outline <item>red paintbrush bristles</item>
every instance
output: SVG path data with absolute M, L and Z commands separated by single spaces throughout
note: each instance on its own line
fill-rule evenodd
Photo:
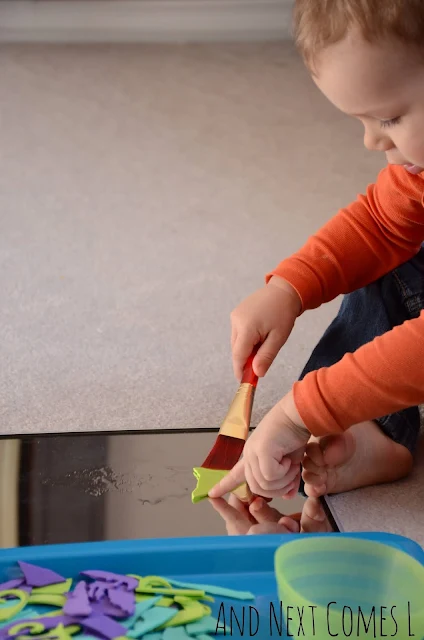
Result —
M 220 470 L 231 470 L 240 458 L 246 441 L 226 435 L 218 435 L 217 439 L 207 458 L 201 466 L 205 468 Z
M 254 374 L 252 363 L 260 345 L 257 345 L 248 359 L 244 368 L 239 391 L 221 428 L 220 432 L 214 445 L 207 458 L 201 466 L 205 468 L 217 470 L 231 470 L 240 458 L 247 438 L 250 424 L 250 419 L 255 389 L 259 378 Z M 245 432 L 240 434 L 240 425 L 245 425 Z M 245 393 L 238 395 L 244 387 Z

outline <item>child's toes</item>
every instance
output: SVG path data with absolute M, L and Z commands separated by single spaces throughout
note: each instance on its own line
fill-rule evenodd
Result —
M 305 502 L 303 511 L 301 516 L 305 516 L 312 520 L 319 522 L 324 522 L 326 519 L 326 515 L 320 500 L 316 498 L 308 498 Z
M 290 534 L 299 532 L 299 528 L 298 523 L 294 523 L 287 527 L 287 522 L 264 522 L 252 526 L 247 533 L 247 535 L 253 535 L 276 534 Z
M 309 441 L 306 447 L 304 457 L 303 464 L 304 469 L 306 464 L 310 470 L 315 468 L 324 467 L 326 463 L 325 461 L 323 449 L 320 442 L 316 441 Z
M 326 466 L 319 466 L 313 462 L 310 458 L 306 457 L 305 458 L 302 464 L 303 477 L 305 473 L 311 476 L 320 476 L 325 474 L 326 470 Z
M 314 477 L 310 480 L 308 480 L 308 476 L 303 475 L 304 483 L 304 488 L 305 494 L 309 497 L 317 498 L 326 494 L 327 492 L 327 485 L 321 477 Z
M 307 446 L 302 464 L 302 475 L 305 485 L 305 493 L 311 497 L 317 497 L 326 493 L 327 470 L 324 458 L 324 454 L 320 442 L 316 441 L 310 441 Z
M 315 498 L 308 498 L 304 505 L 301 518 L 301 533 L 318 533 L 331 532 L 332 530 L 331 526 L 326 516 L 319 499 Z
M 321 445 L 321 449 L 324 462 L 327 466 L 334 467 L 344 464 L 352 457 L 356 449 L 355 440 L 350 432 L 345 433 L 347 434 L 332 436 L 328 436 L 322 439 Z

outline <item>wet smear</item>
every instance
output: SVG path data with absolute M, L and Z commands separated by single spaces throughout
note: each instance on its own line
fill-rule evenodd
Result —
M 133 494 L 135 499 L 143 504 L 155 505 L 169 498 L 185 498 L 191 489 L 184 481 L 189 472 L 184 468 L 169 467 L 161 469 L 160 474 L 152 469 L 148 471 L 140 470 L 140 474 L 127 472 L 123 473 L 117 472 L 111 467 L 105 466 L 72 471 L 60 476 L 42 478 L 42 484 L 53 488 L 62 487 L 77 489 L 86 494 L 96 498 L 112 492 L 118 492 L 122 494 Z M 176 485 L 180 484 L 181 491 L 175 492 Z
M 161 503 L 165 500 L 174 499 L 179 499 L 186 498 L 190 490 L 187 486 L 184 491 L 184 492 L 176 494 L 169 494 L 164 497 L 160 498 L 148 499 L 138 498 L 137 500 L 143 505 L 150 504 L 148 505 L 154 506 Z
M 42 484 L 54 487 L 59 487 L 76 488 L 93 497 L 99 497 L 112 491 L 117 491 L 121 493 L 130 493 L 134 490 L 134 485 L 129 474 L 117 474 L 109 465 L 104 467 L 92 468 L 69 472 L 62 476 L 54 478 L 50 477 L 42 479 Z

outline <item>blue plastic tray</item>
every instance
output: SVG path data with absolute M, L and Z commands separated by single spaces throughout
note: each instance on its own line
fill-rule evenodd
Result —
M 22 559 L 55 570 L 66 577 L 76 578 L 79 572 L 85 569 L 101 569 L 122 573 L 136 573 L 142 575 L 158 575 L 183 581 L 217 585 L 233 589 L 253 591 L 256 601 L 244 602 L 217 598 L 212 607 L 216 618 L 221 607 L 220 621 L 232 626 L 231 638 L 254 637 L 258 640 L 267 640 L 271 637 L 286 637 L 278 634 L 278 628 L 274 621 L 271 636 L 270 623 L 270 602 L 278 610 L 279 602 L 274 571 L 274 553 L 278 547 L 300 537 L 299 535 L 267 535 L 253 536 L 186 538 L 56 545 L 0 550 L 0 582 L 6 581 L 20 574 L 15 562 Z M 404 551 L 424 565 L 424 551 L 418 544 L 406 538 L 390 534 L 378 533 L 322 534 L 314 537 L 334 536 L 369 539 L 389 545 Z M 252 629 L 249 628 L 249 605 L 255 607 L 259 615 L 259 628 L 255 634 L 257 615 L 252 611 Z M 239 630 L 234 615 L 231 622 L 231 606 L 241 625 L 244 611 L 244 629 Z M 302 537 L 310 538 L 315 534 L 308 534 Z

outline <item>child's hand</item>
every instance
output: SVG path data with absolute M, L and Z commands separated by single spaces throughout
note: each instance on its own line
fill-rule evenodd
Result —
M 262 499 L 258 498 L 249 506 L 239 500 L 235 495 L 231 494 L 227 503 L 224 498 L 210 499 L 210 503 L 225 521 L 228 535 L 254 535 L 270 533 L 298 533 L 300 528 L 299 523 L 288 516 L 284 516 L 275 509 L 271 507 Z
M 234 373 L 237 379 L 240 380 L 247 360 L 256 344 L 262 343 L 253 362 L 254 373 L 260 377 L 265 375 L 279 351 L 288 339 L 296 319 L 301 311 L 301 301 L 296 291 L 288 282 L 277 276 L 273 276 L 267 285 L 254 293 L 238 305 L 231 314 L 231 324 L 232 328 L 231 341 Z
M 272 498 L 280 496 L 292 497 L 298 490 L 300 479 L 300 465 L 310 434 L 303 423 L 295 406 L 291 391 L 264 417 L 247 441 L 243 451 L 243 458 L 234 467 L 209 493 L 209 497 L 214 498 L 221 497 L 246 481 L 252 493 L 268 498 Z

